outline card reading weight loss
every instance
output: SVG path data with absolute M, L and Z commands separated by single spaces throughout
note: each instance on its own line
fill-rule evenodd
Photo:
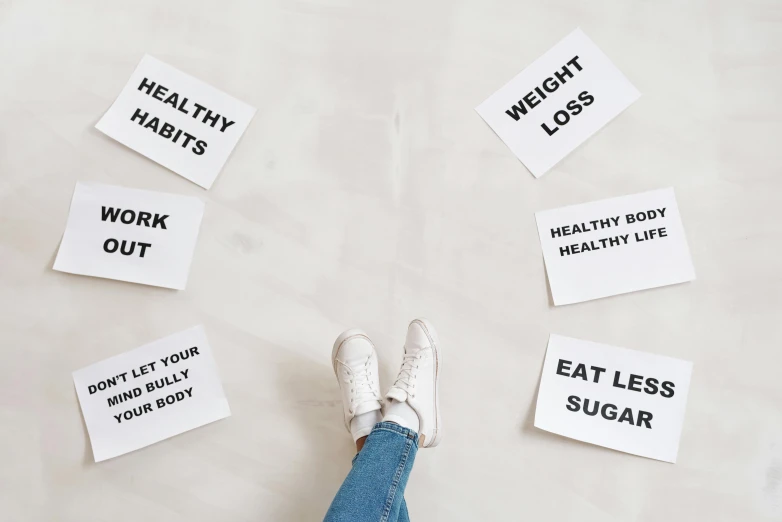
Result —
M 93 449 L 94 459 L 98 462 L 136 450 L 173 436 L 229 416 L 230 411 L 206 335 L 202 327 L 197 326 L 73 372 L 73 379 Z
M 475 109 L 479 114 L 535 177 L 541 176 L 640 97 L 640 93 L 606 56 L 580 29 L 576 29 Z
M 125 145 L 206 189 L 210 188 L 234 148 L 255 114 L 254 108 L 203 82 L 176 69 L 146 54 L 141 61 L 117 99 L 96 125 L 97 129 Z
M 535 213 L 550 288 L 555 305 L 570 304 L 620 294 L 694 280 L 695 275 L 673 188 L 652 191 Z
M 676 461 L 685 412 L 692 370 L 692 362 L 555 335 L 551 335 L 542 374 L 535 415 L 535 426 L 541 429 L 586 442 L 629 453 L 672 463 Z
M 204 210 L 204 204 L 199 198 L 93 183 L 78 183 L 75 188 L 65 232 L 53 268 L 59 271 L 177 289 L 185 288 Z

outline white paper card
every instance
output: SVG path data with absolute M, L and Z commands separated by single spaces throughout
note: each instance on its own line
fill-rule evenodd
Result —
M 78 183 L 75 188 L 65 232 L 53 268 L 59 271 L 177 289 L 185 288 L 204 210 L 204 204 L 199 198 L 93 183 Z
M 673 188 L 652 191 L 535 213 L 550 287 L 555 305 L 570 304 L 624 293 L 694 280 L 695 275 Z
M 542 374 L 535 415 L 535 427 L 582 441 L 633 454 L 669 462 L 676 462 L 692 370 L 692 362 L 551 334 Z
M 95 461 L 103 461 L 147 446 L 173 436 L 229 416 L 230 410 L 203 327 L 197 326 L 73 372 L 74 383 L 90 437 Z
M 210 188 L 234 148 L 255 114 L 255 108 L 146 54 L 117 99 L 96 125 L 97 129 L 114 139 L 206 189 Z
M 640 93 L 606 56 L 580 29 L 576 29 L 475 109 L 479 114 L 535 177 L 540 177 L 581 144 L 640 97 Z

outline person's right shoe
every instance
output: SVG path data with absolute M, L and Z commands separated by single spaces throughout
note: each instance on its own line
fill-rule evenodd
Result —
M 364 332 L 356 329 L 343 332 L 335 341 L 332 352 L 332 362 L 334 371 L 339 383 L 342 399 L 344 420 L 355 441 L 362 437 L 368 436 L 375 424 L 381 420 L 381 397 L 379 391 L 378 360 L 374 345 Z
M 411 408 L 418 418 L 419 447 L 427 448 L 438 445 L 442 436 L 442 429 L 439 405 L 439 379 L 442 366 L 442 354 L 437 334 L 430 322 L 425 319 L 415 319 L 409 324 L 404 349 L 404 355 L 402 365 L 396 381 L 386 394 L 389 405 L 383 420 L 410 427 L 406 420 L 404 403 Z

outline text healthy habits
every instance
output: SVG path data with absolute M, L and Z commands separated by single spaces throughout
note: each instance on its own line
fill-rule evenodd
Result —
M 216 112 L 196 102 L 191 102 L 187 97 L 181 96 L 175 92 L 168 94 L 169 89 L 144 77 L 137 88 L 154 99 L 170 105 L 179 112 L 188 115 L 204 124 L 213 128 L 217 125 L 218 130 L 224 133 L 226 129 L 235 124 L 235 122 Z M 191 150 L 195 154 L 200 155 L 204 153 L 207 147 L 207 142 L 187 132 L 177 128 L 172 124 L 162 121 L 157 117 L 150 117 L 149 112 L 143 112 L 139 108 L 131 115 L 131 120 L 167 139 L 171 139 L 173 143 L 177 143 L 182 137 L 181 146 L 186 149 L 191 142 L 195 142 Z
M 116 100 L 96 125 L 97 129 L 167 168 L 207 189 L 211 186 L 255 114 L 254 108 L 205 83 L 147 55 L 141 61 Z

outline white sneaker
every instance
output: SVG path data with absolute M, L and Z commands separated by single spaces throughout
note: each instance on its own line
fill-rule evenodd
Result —
M 361 437 L 368 435 L 375 423 L 380 421 L 381 397 L 379 391 L 378 360 L 374 345 L 363 330 L 353 329 L 343 332 L 335 341 L 332 353 L 332 364 L 339 383 L 343 404 L 344 421 L 346 426 L 356 440 Z M 351 422 L 355 417 L 372 412 L 379 412 L 371 416 L 365 416 L 364 420 L 372 417 L 373 422 L 355 423 L 351 427 Z
M 439 377 L 442 364 L 442 357 L 437 334 L 432 325 L 425 319 L 415 319 L 409 325 L 404 348 L 405 352 L 402 365 L 395 383 L 386 394 L 387 399 L 400 402 L 406 402 L 419 418 L 419 446 L 426 448 L 438 445 L 442 436 L 442 430 L 439 406 Z M 396 418 L 395 414 L 387 413 L 383 420 L 394 422 L 404 426 L 405 422 L 403 417 Z M 391 410 L 395 409 L 392 402 Z

